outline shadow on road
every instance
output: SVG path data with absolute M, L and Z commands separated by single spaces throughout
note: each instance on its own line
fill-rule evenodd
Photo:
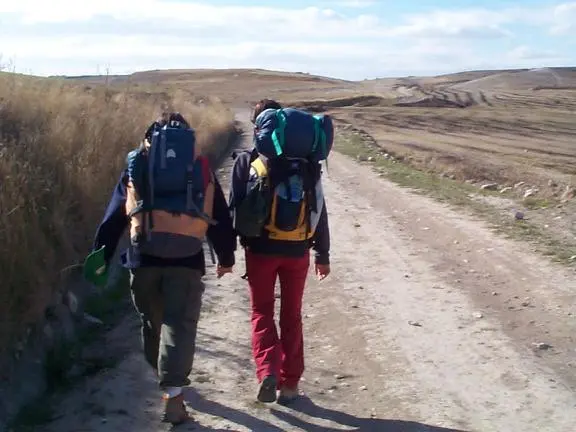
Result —
M 216 417 L 221 418 L 245 427 L 252 431 L 273 432 L 281 432 L 285 430 L 265 421 L 257 418 L 249 414 L 226 406 L 214 401 L 206 399 L 192 387 L 185 390 L 185 399 L 187 403 L 193 410 Z M 193 431 L 219 431 L 224 429 L 214 429 L 196 425 Z M 227 432 L 233 432 L 234 429 L 225 429 Z M 187 430 L 185 429 L 173 429 L 176 430 Z
M 306 421 L 291 413 L 282 409 L 273 408 L 267 411 L 279 420 L 303 431 L 310 432 L 341 432 L 345 430 L 360 432 L 467 432 L 462 430 L 434 426 L 412 421 L 385 419 L 361 418 L 339 411 L 329 409 L 317 405 L 307 397 L 303 398 L 288 407 L 296 413 L 303 414 L 309 417 L 329 421 L 340 426 L 338 427 L 319 426 Z M 253 431 L 266 432 L 276 432 L 285 430 L 271 423 L 239 410 L 231 408 L 214 401 L 206 399 L 193 388 L 186 388 L 185 399 L 192 409 L 198 412 L 224 419 Z M 218 429 L 194 424 L 190 430 L 207 432 L 234 431 L 234 429 Z M 184 426 L 173 430 L 189 430 Z
M 466 432 L 462 430 L 446 428 L 423 424 L 419 422 L 388 419 L 362 418 L 351 415 L 344 412 L 329 409 L 316 405 L 313 401 L 306 397 L 302 398 L 290 406 L 293 411 L 304 414 L 310 417 L 329 421 L 347 427 L 356 432 Z M 336 428 L 315 425 L 305 421 L 287 412 L 272 409 L 272 414 L 281 420 L 295 427 L 308 432 L 343 432 L 342 427 Z

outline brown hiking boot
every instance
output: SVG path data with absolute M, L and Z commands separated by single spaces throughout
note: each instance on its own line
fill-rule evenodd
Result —
M 192 418 L 187 411 L 184 402 L 184 398 L 183 393 L 179 395 L 171 398 L 163 397 L 164 403 L 164 411 L 162 417 L 162 422 L 166 423 L 170 423 L 176 425 L 192 420 Z
M 283 405 L 287 405 L 293 402 L 300 396 L 300 392 L 298 387 L 292 388 L 285 387 L 281 387 L 281 388 L 278 394 L 277 403 Z

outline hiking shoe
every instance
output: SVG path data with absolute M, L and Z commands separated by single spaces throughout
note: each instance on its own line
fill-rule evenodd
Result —
M 265 403 L 271 403 L 276 401 L 277 381 L 276 377 L 271 375 L 264 378 L 260 384 L 258 393 L 257 397 L 258 401 Z
M 163 423 L 170 423 L 173 425 L 178 425 L 188 421 L 192 419 L 186 409 L 184 402 L 184 396 L 181 394 L 171 398 L 163 397 L 164 403 L 164 411 L 161 419 Z
M 277 402 L 282 405 L 287 405 L 295 401 L 300 395 L 298 387 L 292 388 L 282 387 L 278 393 L 278 397 Z

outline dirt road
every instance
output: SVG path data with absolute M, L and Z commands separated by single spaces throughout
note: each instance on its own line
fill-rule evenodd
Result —
M 573 273 L 532 254 L 526 245 L 500 239 L 482 224 L 423 197 L 408 192 L 378 177 L 372 170 L 338 154 L 332 154 L 325 183 L 332 234 L 332 275 L 320 284 L 311 277 L 305 300 L 306 375 L 302 386 L 308 397 L 290 409 L 274 405 L 265 407 L 254 402 L 255 382 L 250 356 L 249 313 L 246 283 L 240 277 L 245 267 L 240 259 L 234 275 L 217 281 L 210 266 L 204 308 L 199 331 L 198 352 L 192 376 L 194 384 L 187 397 L 196 414 L 197 423 L 176 430 L 219 431 L 330 431 L 351 430 L 397 432 L 403 431 L 568 432 L 576 430 L 576 286 Z M 108 350 L 132 350 L 117 368 L 95 377 L 70 393 L 59 406 L 59 419 L 41 431 L 141 431 L 168 430 L 157 422 L 161 407 L 151 370 L 147 369 L 140 352 L 136 316 L 130 315 L 109 337 Z

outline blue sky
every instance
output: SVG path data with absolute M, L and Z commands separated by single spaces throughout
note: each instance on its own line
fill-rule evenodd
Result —
M 576 1 L 526 0 L 519 1 L 473 0 L 318 0 L 314 1 L 292 0 L 288 2 L 223 0 L 201 1 L 175 0 L 31 0 L 8 1 L 0 0 L 0 65 L 21 72 L 42 75 L 103 73 L 108 66 L 111 73 L 129 73 L 141 70 L 175 68 L 262 68 L 304 72 L 350 79 L 413 75 L 427 75 L 474 69 L 558 66 L 576 66 Z

